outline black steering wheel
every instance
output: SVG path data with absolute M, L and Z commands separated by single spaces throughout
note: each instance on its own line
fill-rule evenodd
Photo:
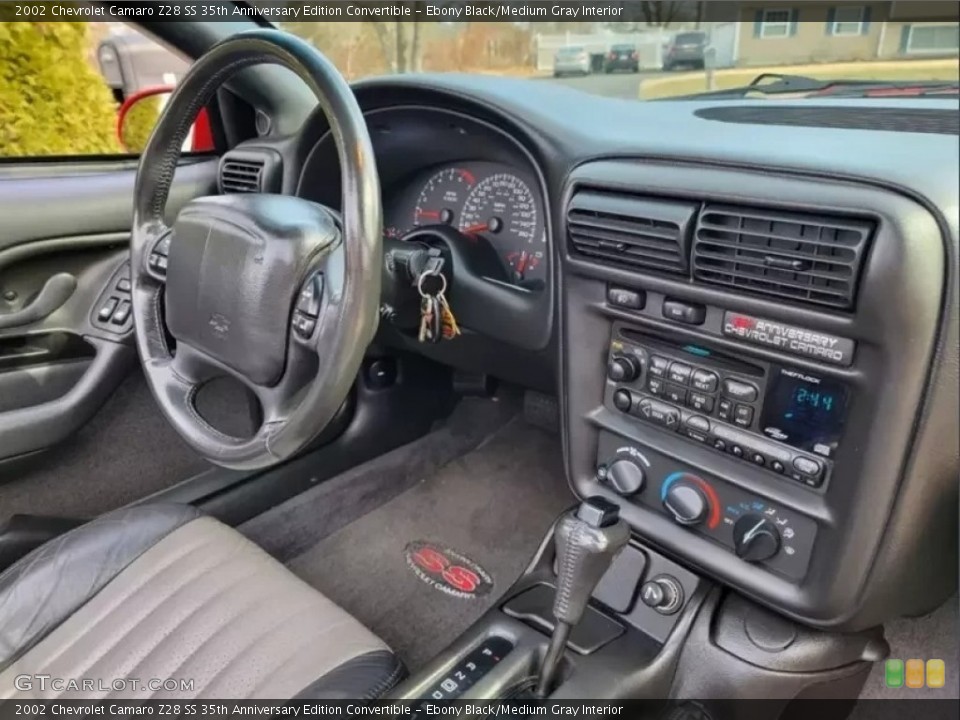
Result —
M 294 455 L 322 431 L 346 399 L 377 326 L 382 258 L 382 212 L 378 175 L 369 134 L 353 92 L 333 65 L 310 44 L 279 31 L 266 29 L 242 33 L 219 44 L 197 60 L 171 96 L 141 158 L 137 176 L 131 244 L 132 304 L 139 352 L 147 380 L 164 414 L 187 443 L 210 462 L 236 470 L 270 466 Z M 164 210 L 182 146 L 196 114 L 222 84 L 243 68 L 263 63 L 283 65 L 297 74 L 316 94 L 336 142 L 342 174 L 341 216 L 318 204 L 290 196 L 258 194 L 201 197 L 184 206 L 171 228 L 164 223 Z M 219 431 L 200 416 L 194 401 L 203 383 L 227 373 L 250 387 L 262 406 L 263 422 L 253 438 L 234 438 Z M 166 332 L 175 339 L 175 348 L 169 345 Z

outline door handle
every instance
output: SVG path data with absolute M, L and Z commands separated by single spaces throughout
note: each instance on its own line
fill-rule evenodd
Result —
M 34 301 L 22 309 L 11 313 L 0 315 L 0 330 L 28 325 L 36 322 L 45 318 L 63 305 L 73 293 L 77 285 L 75 277 L 69 273 L 58 273 L 48 279 Z

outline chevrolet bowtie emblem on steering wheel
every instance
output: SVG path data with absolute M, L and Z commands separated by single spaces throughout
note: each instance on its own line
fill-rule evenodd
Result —
M 219 313 L 213 313 L 208 321 L 208 324 L 212 329 L 215 336 L 220 339 L 226 339 L 230 328 L 230 319 Z

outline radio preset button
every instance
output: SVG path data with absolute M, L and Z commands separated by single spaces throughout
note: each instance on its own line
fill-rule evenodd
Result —
M 652 376 L 662 378 L 667 375 L 667 371 L 670 365 L 670 360 L 659 356 L 652 356 L 650 361 L 649 372 Z
M 716 439 L 713 444 L 713 447 L 721 452 L 726 450 L 726 442 L 721 439 Z
M 758 453 L 753 453 L 750 458 L 753 463 L 761 467 L 765 466 L 766 462 L 766 458 L 762 454 Z
M 731 455 L 732 453 L 735 457 L 742 458 L 744 454 L 743 449 L 738 445 L 733 445 L 730 449 Z
M 651 378 L 648 379 L 647 388 L 651 394 L 659 396 L 663 394 L 665 385 L 664 381 L 658 378 Z
M 668 384 L 664 393 L 664 397 L 672 403 L 681 405 L 686 403 L 687 397 L 687 390 Z
M 692 415 L 687 418 L 684 422 L 685 426 L 703 433 L 710 433 L 710 423 L 708 419 L 702 416 Z
M 758 388 L 752 384 L 730 379 L 725 379 L 722 386 L 722 391 L 724 395 L 740 402 L 753 402 L 758 398 L 759 394 Z
M 752 407 L 747 405 L 738 404 L 735 408 L 734 415 L 734 422 L 741 427 L 749 427 L 752 422 L 754 411 Z
M 774 472 L 782 474 L 785 470 L 785 466 L 778 460 L 774 460 L 770 465 L 770 467 Z
M 669 366 L 668 379 L 673 382 L 684 385 L 688 384 L 693 371 L 691 367 L 682 363 L 674 362 Z
M 815 477 L 819 476 L 822 470 L 821 464 L 815 460 L 803 456 L 799 456 L 793 459 L 793 467 L 798 471 L 808 476 Z
M 714 406 L 714 400 L 711 396 L 696 392 L 690 391 L 688 398 L 688 406 L 700 412 L 712 413 Z
M 693 388 L 701 392 L 712 393 L 716 391 L 718 386 L 719 380 L 718 376 L 714 373 L 701 369 L 697 369 L 692 372 L 691 381 Z

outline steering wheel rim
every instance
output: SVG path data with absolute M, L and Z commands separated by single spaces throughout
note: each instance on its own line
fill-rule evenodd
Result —
M 233 469 L 255 469 L 273 465 L 294 455 L 323 430 L 347 398 L 378 322 L 382 252 L 382 213 L 379 183 L 372 145 L 360 107 L 346 81 L 322 54 L 306 42 L 276 30 L 258 29 L 234 36 L 218 44 L 196 61 L 172 94 L 141 157 L 137 173 L 131 241 L 132 308 L 137 346 L 148 383 L 165 417 L 192 448 L 213 463 Z M 195 116 L 222 84 L 242 69 L 259 64 L 280 64 L 297 74 L 313 90 L 330 125 L 340 159 L 342 200 L 340 216 L 310 201 L 284 196 L 219 196 L 195 200 L 184 208 L 171 228 L 164 222 L 165 207 L 183 143 Z M 175 353 L 167 346 L 163 302 L 169 299 L 176 270 L 205 282 L 210 269 L 191 266 L 190 258 L 198 252 L 197 232 L 190 234 L 183 218 L 190 215 L 195 225 L 205 212 L 211 215 L 209 236 L 221 230 L 263 250 L 284 277 L 297 278 L 286 305 L 276 297 L 271 307 L 287 307 L 283 372 L 277 380 L 262 374 L 253 382 L 242 358 L 235 362 L 218 354 L 211 333 L 226 338 L 236 304 L 251 300 L 224 287 L 211 294 L 224 296 L 223 309 L 206 302 L 201 312 L 217 311 L 190 327 L 189 342 L 178 336 L 171 321 L 169 329 L 177 341 Z M 256 394 L 263 407 L 264 421 L 253 438 L 233 438 L 212 427 L 193 406 L 196 393 L 208 379 L 227 374 L 239 379 Z M 312 335 L 305 339 L 291 329 L 300 288 L 317 274 L 322 277 L 323 296 Z M 238 284 L 252 277 L 268 283 L 257 248 L 245 254 Z M 171 237 L 168 276 L 163 276 L 149 263 L 160 242 Z M 272 257 L 271 231 L 284 233 L 284 241 Z M 279 329 L 265 320 L 261 328 L 279 342 Z M 232 331 L 242 337 L 244 327 Z

